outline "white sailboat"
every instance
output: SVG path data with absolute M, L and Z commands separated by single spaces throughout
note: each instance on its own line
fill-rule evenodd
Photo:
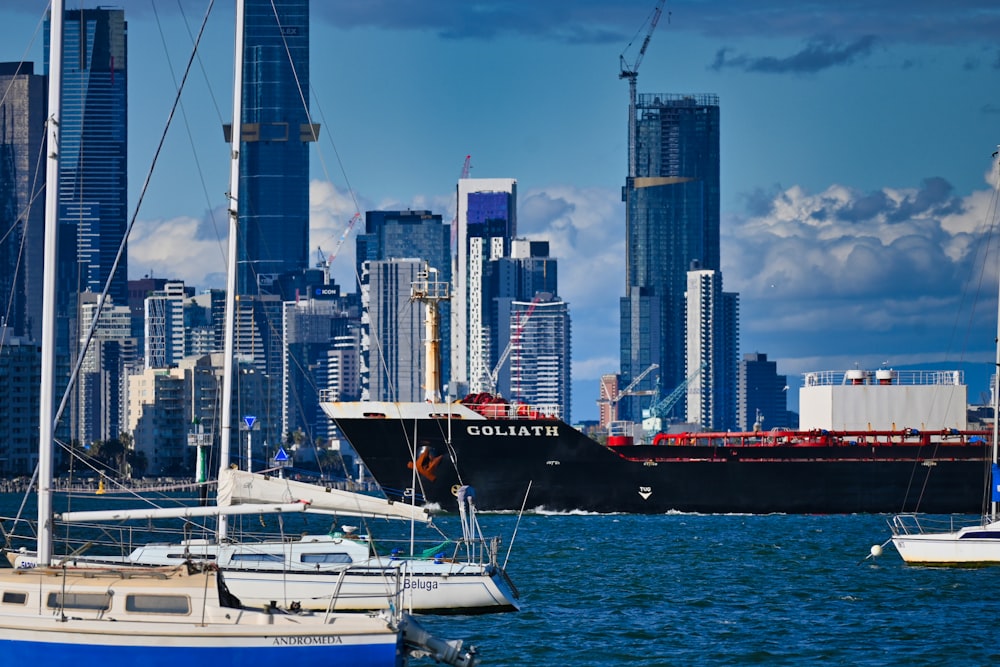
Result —
M 300 609 L 349 611 L 378 610 L 389 606 L 424 613 L 449 614 L 493 613 L 518 610 L 517 591 L 497 562 L 497 543 L 474 535 L 458 540 L 435 541 L 426 555 L 413 549 L 426 547 L 414 542 L 401 543 L 392 553 L 376 548 L 387 543 L 357 532 L 349 525 L 335 532 L 299 535 L 288 539 L 239 540 L 191 539 L 143 544 L 122 557 L 76 554 L 54 560 L 75 567 L 137 566 L 142 567 L 174 565 L 185 561 L 212 562 L 225 573 L 228 586 L 247 606 L 266 607 L 276 601 Z M 263 513 L 286 514 L 308 512 L 429 523 L 432 517 L 422 508 L 365 495 L 228 468 L 220 472 L 217 506 L 127 509 L 67 512 L 57 515 L 58 520 L 69 523 L 121 521 Z M 8 552 L 7 559 L 16 568 L 34 567 L 36 554 L 23 550 Z
M 167 667 L 179 665 L 254 664 L 265 660 L 302 664 L 396 666 L 406 664 L 409 649 L 456 666 L 477 664 L 474 652 L 461 652 L 461 645 L 432 637 L 405 615 L 290 612 L 275 608 L 257 610 L 245 608 L 228 589 L 217 567 L 133 568 L 100 569 L 51 566 L 53 510 L 53 407 L 58 183 L 58 165 L 64 8 L 62 0 L 51 1 L 50 75 L 46 193 L 45 262 L 39 457 L 37 568 L 0 570 L 0 649 L 7 660 L 29 664 L 138 664 Z M 243 2 L 237 0 L 237 53 L 242 52 Z M 234 131 L 235 145 L 238 153 L 239 132 Z M 238 129 L 240 116 L 237 111 L 234 126 Z M 239 81 L 241 67 L 238 61 L 236 70 Z
M 998 464 L 998 436 L 1000 429 L 997 416 L 1000 405 L 1000 338 L 1000 299 L 998 299 L 997 328 L 997 343 L 995 369 L 997 380 L 993 385 L 992 400 L 994 415 L 992 436 L 989 509 L 973 525 L 959 525 L 953 518 L 943 522 L 915 514 L 904 514 L 893 516 L 889 523 L 892 533 L 891 541 L 906 564 L 917 565 L 950 566 L 969 567 L 1000 564 L 1000 518 L 997 513 L 1000 508 L 1000 468 Z M 1000 194 L 1000 160 L 998 160 L 997 179 L 995 193 Z M 872 554 L 877 556 L 881 549 L 878 545 L 872 547 Z M 996 210 L 996 202 L 992 210 Z

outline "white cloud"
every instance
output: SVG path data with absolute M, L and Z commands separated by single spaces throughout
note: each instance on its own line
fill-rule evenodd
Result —
M 227 249 L 226 218 L 217 216 L 213 219 L 204 221 L 184 216 L 166 220 L 139 220 L 133 228 L 128 244 L 129 256 L 130 279 L 146 275 L 171 279 L 179 279 L 199 289 L 213 287 L 222 288 L 225 284 L 225 257 Z

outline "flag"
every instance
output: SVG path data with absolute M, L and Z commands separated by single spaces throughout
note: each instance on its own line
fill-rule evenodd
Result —
M 992 466 L 992 502 L 1000 502 L 1000 466 L 996 462 Z

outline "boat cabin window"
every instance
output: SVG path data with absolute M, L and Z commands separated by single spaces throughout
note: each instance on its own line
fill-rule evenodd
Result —
M 301 555 L 301 562 L 310 564 L 325 563 L 330 563 L 349 564 L 353 562 L 352 558 L 347 553 L 310 553 Z
M 54 609 L 102 610 L 111 609 L 111 593 L 66 593 L 52 592 L 48 594 L 47 607 Z
M 188 596 L 170 595 L 136 594 L 126 596 L 126 610 L 130 612 L 186 615 L 190 613 L 190 602 Z
M 256 562 L 261 563 L 265 562 L 282 563 L 284 562 L 284 556 L 280 554 L 252 553 L 234 553 L 231 558 L 231 562 Z
M 27 598 L 27 594 L 23 592 L 4 591 L 2 597 L 2 604 L 15 604 L 22 605 L 26 604 Z
M 364 412 L 363 415 L 364 418 L 372 418 L 385 419 L 386 415 L 384 413 L 370 412 Z
M 440 413 L 432 413 L 427 416 L 434 419 L 461 419 L 464 417 L 460 414 Z
M 180 559 L 185 560 L 189 559 L 198 560 L 216 560 L 216 554 L 208 554 L 204 553 L 200 554 L 186 553 L 169 553 L 167 556 L 168 559 Z

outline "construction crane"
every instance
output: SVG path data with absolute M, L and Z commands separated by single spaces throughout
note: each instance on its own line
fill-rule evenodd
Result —
M 620 79 L 627 79 L 629 83 L 629 123 L 628 146 L 629 152 L 628 177 L 633 178 L 637 175 L 636 136 L 636 87 L 638 70 L 646 51 L 653 33 L 661 15 L 665 0 L 658 1 L 649 21 L 649 27 L 635 60 L 631 67 L 627 63 L 624 52 L 620 56 Z M 631 41 L 626 49 L 632 45 Z
M 635 391 L 635 387 L 651 372 L 659 367 L 657 363 L 653 363 L 632 380 L 632 382 L 628 385 L 614 397 L 602 398 L 598 400 L 598 404 L 606 403 L 610 405 L 612 413 L 611 420 L 613 422 L 618 420 L 617 410 L 619 401 L 628 396 L 649 395 L 653 392 L 644 390 L 639 391 Z
M 497 363 L 490 374 L 488 379 L 491 392 L 495 393 L 497 389 L 498 374 L 503 365 L 506 361 L 515 345 L 519 344 L 522 331 L 534 311 L 536 306 L 540 301 L 551 299 L 552 293 L 538 293 L 533 299 L 523 316 L 519 316 L 516 322 L 509 340 Z
M 337 255 L 347 238 L 357 221 L 360 220 L 361 216 L 360 212 L 356 212 L 350 220 L 347 227 L 339 239 L 333 252 L 328 259 L 328 263 L 332 264 L 333 261 Z
M 684 395 L 688 387 L 702 372 L 708 366 L 707 362 L 701 364 L 699 368 L 692 373 L 666 396 L 661 400 L 655 402 L 648 410 L 648 418 L 643 420 L 643 427 L 645 431 L 660 431 L 662 428 L 662 421 Z

